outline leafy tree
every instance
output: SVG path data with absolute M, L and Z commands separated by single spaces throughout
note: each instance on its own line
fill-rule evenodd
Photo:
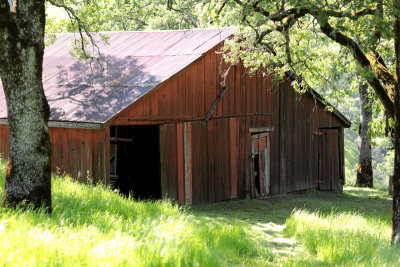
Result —
M 315 52 L 321 42 L 331 42 L 334 49 L 346 49 L 351 52 L 360 74 L 368 83 L 381 103 L 388 118 L 393 121 L 393 143 L 395 151 L 393 188 L 394 186 L 392 228 L 392 243 L 399 243 L 400 231 L 400 86 L 399 82 L 400 72 L 400 0 L 389 1 L 379 0 L 358 1 L 338 0 L 325 1 L 297 0 L 286 1 L 236 0 L 218 1 L 219 10 L 232 6 L 239 12 L 243 22 L 247 27 L 235 40 L 237 44 L 231 45 L 231 61 L 239 57 L 247 64 L 256 68 L 262 65 L 274 66 L 275 71 L 283 75 L 290 72 L 298 78 L 294 84 L 300 90 L 306 90 L 308 85 L 305 81 L 323 68 L 326 58 L 315 58 Z M 328 49 L 326 53 L 328 58 L 330 53 Z
M 84 1 L 71 3 L 73 1 L 55 1 L 56 6 L 59 2 L 59 6 L 66 5 L 74 7 L 73 11 L 88 28 L 91 32 L 108 31 L 137 31 L 150 29 L 155 30 L 191 28 L 200 27 L 199 11 L 196 9 L 197 1 L 191 0 L 187 1 L 183 0 L 174 1 L 174 6 L 168 6 L 168 0 L 146 0 L 142 1 L 136 0 L 112 0 L 108 1 L 102 0 L 97 1 Z M 60 18 L 50 17 L 47 23 L 47 32 L 55 33 L 60 32 L 77 32 L 79 29 L 78 21 L 72 16 L 69 18 Z M 182 12 L 175 12 L 178 10 Z

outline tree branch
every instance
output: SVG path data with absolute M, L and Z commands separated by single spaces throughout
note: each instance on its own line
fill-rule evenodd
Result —
M 389 73 L 385 73 L 385 75 L 380 74 L 380 70 L 384 69 L 382 65 L 377 60 L 375 61 L 371 54 L 368 54 L 368 57 L 364 54 L 359 46 L 355 41 L 336 30 L 327 22 L 322 22 L 317 19 L 320 26 L 322 32 L 331 39 L 336 42 L 352 51 L 357 62 L 363 67 L 367 68 L 371 68 L 374 72 L 374 77 L 368 80 L 369 84 L 373 87 L 378 97 L 381 101 L 390 116 L 393 118 L 394 114 L 394 105 L 393 100 L 390 96 L 393 94 L 387 92 L 379 80 L 380 78 L 386 85 L 390 84 L 390 76 L 394 77 Z M 387 86 L 387 90 L 393 90 Z
M 341 11 L 323 9 L 316 6 L 306 5 L 307 6 L 302 6 L 288 9 L 282 12 L 278 12 L 271 15 L 268 17 L 273 21 L 281 21 L 291 15 L 299 14 L 299 15 L 303 16 L 307 14 L 316 15 L 323 12 L 326 16 L 332 17 L 343 18 L 347 18 L 351 20 L 356 20 L 361 17 L 367 15 L 374 15 L 378 8 L 364 8 L 352 13 L 346 12 L 339 12 Z
M 272 14 L 268 11 L 258 6 L 260 1 L 257 1 L 251 5 L 244 2 L 240 0 L 232 0 L 237 4 L 245 8 L 251 8 L 257 13 L 264 15 L 266 19 L 271 20 L 276 22 L 281 21 L 290 16 L 293 15 L 301 17 L 307 14 L 316 15 L 321 12 L 330 17 L 347 18 L 352 20 L 356 20 L 361 17 L 367 15 L 373 15 L 377 11 L 378 7 L 368 8 L 363 8 L 355 12 L 349 13 L 351 12 L 343 12 L 334 10 L 326 9 L 321 8 L 317 6 L 309 5 L 299 6 L 276 12 Z
M 270 12 L 266 11 L 265 9 L 259 7 L 258 5 L 260 1 L 257 1 L 250 6 L 251 5 L 246 4 L 239 0 L 233 0 L 234 2 L 244 8 L 251 7 L 254 11 L 263 15 L 266 17 L 268 17 L 270 16 Z
M 96 61 L 99 65 L 101 69 L 102 73 L 104 71 L 104 67 L 102 63 L 106 61 L 101 54 L 100 48 L 98 46 L 93 36 L 90 32 L 85 24 L 76 14 L 74 10 L 70 7 L 64 4 L 56 2 L 52 0 L 46 0 L 49 2 L 53 5 L 57 7 L 63 8 L 67 13 L 69 16 L 71 20 L 75 20 L 78 24 L 78 29 L 80 37 L 80 41 L 81 49 L 83 53 L 84 57 L 91 60 L 91 62 Z M 89 39 L 93 47 L 96 51 L 99 57 L 95 57 L 87 54 L 86 49 L 86 44 L 85 46 L 83 31 Z

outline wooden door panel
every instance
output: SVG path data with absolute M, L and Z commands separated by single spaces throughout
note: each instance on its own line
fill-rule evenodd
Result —
M 323 129 L 321 135 L 318 135 L 319 142 L 318 153 L 319 151 L 318 178 L 318 188 L 323 191 L 337 190 L 338 186 L 338 182 L 340 174 L 339 157 L 339 148 L 338 129 Z

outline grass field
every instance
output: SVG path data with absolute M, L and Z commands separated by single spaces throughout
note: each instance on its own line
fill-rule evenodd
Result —
M 180 207 L 168 201 L 135 201 L 124 198 L 104 187 L 90 187 L 78 184 L 67 177 L 53 177 L 53 215 L 18 210 L 14 211 L 3 210 L 0 214 L 0 265 L 5 266 L 223 266 L 330 266 L 334 265 L 357 266 L 400 266 L 400 253 L 389 245 L 390 236 L 391 200 L 383 191 L 346 187 L 343 194 L 327 193 L 322 192 L 304 195 L 291 195 L 263 200 L 244 200 L 189 207 Z M 0 163 L 0 185 L 2 189 L 5 167 Z

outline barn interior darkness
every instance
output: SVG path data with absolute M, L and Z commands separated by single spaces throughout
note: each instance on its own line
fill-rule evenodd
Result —
M 110 126 L 110 181 L 114 188 L 119 190 L 121 194 L 130 195 L 137 199 L 161 199 L 160 161 L 159 138 L 159 129 L 158 125 L 147 125 L 145 126 Z

